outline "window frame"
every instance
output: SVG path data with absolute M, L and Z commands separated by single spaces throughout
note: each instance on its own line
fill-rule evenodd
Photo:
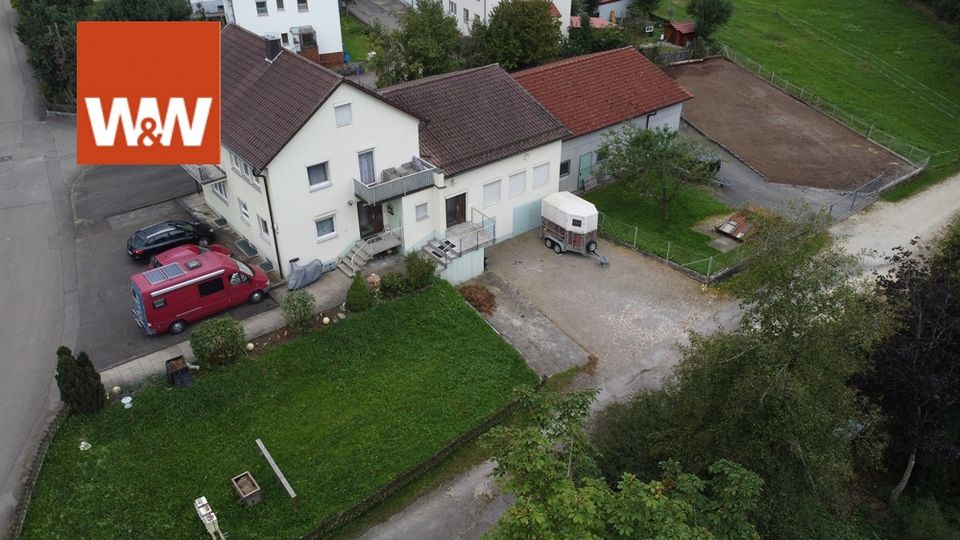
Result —
M 325 161 L 314 163 L 305 167 L 308 183 L 308 190 L 311 192 L 320 190 L 332 186 L 332 181 L 330 177 L 330 173 L 329 160 L 325 160 Z M 327 181 L 315 184 L 311 184 L 310 175 L 310 168 L 314 167 L 322 165 L 325 175 Z
M 526 170 L 522 170 L 508 175 L 507 179 L 508 183 L 508 191 L 507 198 L 510 199 L 523 195 L 526 191 Z M 518 192 L 514 194 L 514 178 L 520 177 L 522 181 L 522 189 Z
M 249 227 L 251 224 L 251 216 L 248 204 L 244 201 L 238 197 L 238 208 L 240 213 L 240 217 Z
M 285 11 L 284 2 L 284 0 L 276 0 L 275 4 L 276 6 L 276 11 L 281 12 Z
M 319 216 L 314 219 L 316 239 L 318 244 L 335 238 L 339 235 L 336 223 L 336 213 L 334 212 Z M 319 232 L 316 227 L 320 222 L 328 220 L 326 219 L 330 219 L 333 226 L 333 231 L 322 236 L 319 235 Z
M 463 22 L 466 24 L 470 24 L 470 21 L 469 10 L 467 7 L 463 7 Z
M 223 181 L 216 182 L 212 184 L 211 190 L 214 194 L 220 198 L 225 205 L 229 206 L 229 197 L 227 189 L 227 180 L 221 180 Z
M 449 13 L 453 14 L 455 18 L 457 14 L 457 9 L 458 7 L 456 3 L 452 0 L 448 0 L 448 7 Z
M 531 190 L 535 190 L 546 185 L 550 184 L 550 162 L 546 162 L 534 166 L 533 170 L 531 186 Z M 541 183 L 537 184 L 537 170 L 545 170 L 546 172 Z
M 428 202 L 424 202 L 419 204 L 415 205 L 415 221 L 420 222 L 429 219 L 429 207 Z M 422 217 L 419 211 L 422 206 L 424 210 Z
M 289 33 L 281 33 L 281 42 L 283 46 L 289 46 L 290 44 Z
M 297 0 L 297 6 L 298 12 L 307 12 L 309 11 L 308 0 Z
M 270 223 L 259 214 L 257 214 L 258 222 L 258 228 L 260 237 L 269 242 L 271 241 L 270 236 Z
M 267 0 L 255 0 L 255 8 L 258 17 L 264 17 L 269 15 L 268 7 L 267 4 Z M 263 12 L 260 11 L 260 6 L 261 2 L 263 5 Z
M 559 175 L 561 177 L 565 177 L 570 175 L 571 165 L 571 161 L 572 160 L 568 159 L 560 162 Z M 566 165 L 566 173 L 563 172 Z
M 483 184 L 482 191 L 483 207 L 486 208 L 493 206 L 500 203 L 503 200 L 502 195 L 502 178 L 501 178 Z M 497 199 L 492 202 L 487 202 L 487 187 L 492 185 L 497 183 Z
M 351 102 L 347 102 L 334 105 L 335 122 L 337 127 L 342 127 L 353 123 L 352 114 L 352 109 Z M 338 111 L 343 109 L 345 107 L 349 114 L 349 119 L 345 122 L 341 123 L 339 118 Z

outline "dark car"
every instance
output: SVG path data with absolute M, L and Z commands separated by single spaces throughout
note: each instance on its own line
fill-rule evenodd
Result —
M 214 231 L 212 227 L 198 222 L 191 222 L 176 220 L 171 220 L 149 226 L 135 232 L 127 242 L 127 252 L 132 258 L 142 261 L 147 260 L 153 255 L 183 244 L 195 244 L 206 247 L 214 238 Z

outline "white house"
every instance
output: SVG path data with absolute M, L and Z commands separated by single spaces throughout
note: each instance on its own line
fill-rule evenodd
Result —
M 407 252 L 419 249 L 438 260 L 446 278 L 457 282 L 482 272 L 484 247 L 537 225 L 531 211 L 544 195 L 558 190 L 561 139 L 570 133 L 500 67 L 491 66 L 405 83 L 377 94 L 301 56 L 282 51 L 268 61 L 266 40 L 232 25 L 222 31 L 222 173 L 201 177 L 206 204 L 251 244 L 268 264 L 287 276 L 290 260 L 319 260 L 352 275 L 375 254 L 394 248 Z
M 621 129 L 628 123 L 649 128 L 663 127 L 674 131 L 678 130 L 683 102 L 694 96 L 631 46 L 593 54 L 570 58 L 514 73 L 513 77 L 567 127 L 571 134 L 563 140 L 560 170 L 560 189 L 570 191 L 583 189 L 595 166 L 602 157 L 597 151 L 603 141 L 604 134 Z
M 261 36 L 273 36 L 280 39 L 283 46 L 291 51 L 298 52 L 323 65 L 333 66 L 342 64 L 343 51 L 338 1 L 334 0 L 222 0 L 221 4 L 227 23 L 239 26 Z
M 486 23 L 490 15 L 501 0 L 440 0 L 446 11 L 457 19 L 459 28 L 462 34 L 467 35 L 474 20 L 481 20 Z M 572 0 L 552 0 L 551 14 L 561 19 L 561 30 L 564 36 L 567 35 L 570 22 L 569 18 Z M 417 0 L 402 0 L 409 5 L 416 5 Z
M 631 0 L 599 0 L 598 11 L 598 17 L 607 21 L 616 22 L 621 20 L 626 16 Z

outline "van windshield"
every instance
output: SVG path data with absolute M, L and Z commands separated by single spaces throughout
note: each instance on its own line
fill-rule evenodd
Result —
M 235 259 L 234 259 L 240 271 L 251 277 L 254 275 L 254 272 L 244 263 Z

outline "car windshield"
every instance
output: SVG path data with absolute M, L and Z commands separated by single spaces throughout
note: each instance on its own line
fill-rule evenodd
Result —
M 238 260 L 234 259 L 240 271 L 244 273 L 248 276 L 253 276 L 254 273 L 249 266 L 242 262 Z

